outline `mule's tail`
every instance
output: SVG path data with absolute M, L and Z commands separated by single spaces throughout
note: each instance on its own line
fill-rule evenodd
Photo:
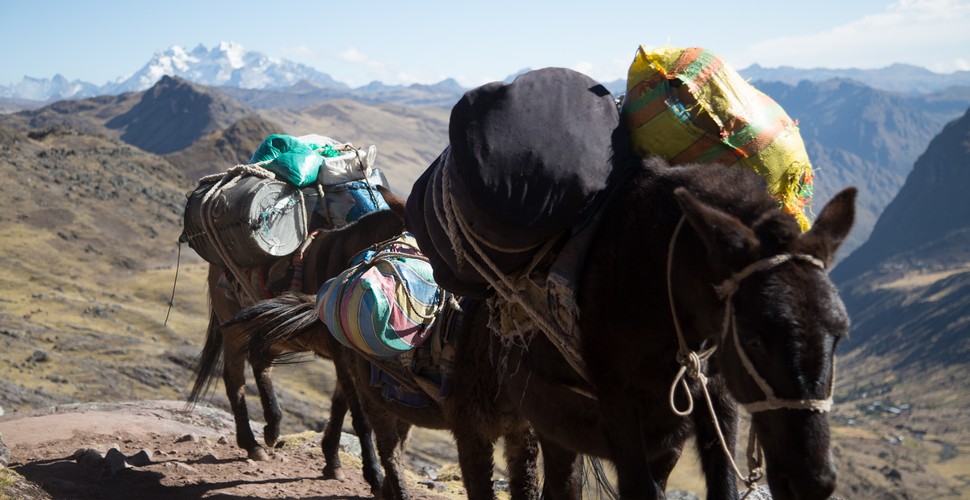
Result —
M 214 311 L 210 309 L 210 315 L 204 347 L 196 361 L 194 369 L 194 383 L 188 401 L 190 407 L 194 405 L 207 394 L 213 384 L 216 373 L 220 370 L 222 358 L 222 344 L 223 338 L 218 319 Z
M 619 495 L 613 487 L 600 459 L 599 458 L 581 455 L 580 459 L 581 463 L 582 471 L 583 493 L 585 498 L 610 499 L 618 499 Z
M 244 350 L 251 356 L 274 360 L 275 364 L 291 362 L 298 358 L 303 352 L 293 351 L 272 355 L 274 345 L 292 342 L 303 336 L 322 335 L 329 335 L 324 324 L 318 319 L 315 309 L 315 299 L 313 295 L 285 292 L 274 298 L 264 300 L 244 309 L 223 325 L 224 328 L 242 328 L 245 332 Z

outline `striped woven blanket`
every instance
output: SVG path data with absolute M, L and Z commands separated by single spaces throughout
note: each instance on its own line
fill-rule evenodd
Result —
M 444 299 L 444 291 L 435 283 L 431 266 L 419 250 L 411 234 L 405 233 L 396 239 L 358 255 L 351 263 L 351 267 L 323 285 L 317 294 L 317 311 L 320 318 L 339 342 L 368 356 L 377 358 L 392 357 L 416 347 L 427 339 L 436 314 Z

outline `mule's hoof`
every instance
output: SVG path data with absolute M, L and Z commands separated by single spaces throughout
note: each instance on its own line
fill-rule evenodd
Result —
M 264 428 L 264 440 L 267 446 L 271 448 L 275 447 L 277 443 L 280 434 L 278 428 L 272 428 L 267 424 Z
M 342 468 L 326 466 L 322 471 L 322 475 L 323 479 L 330 480 L 337 480 L 342 482 L 347 478 Z
M 261 447 L 257 447 L 247 453 L 249 458 L 254 461 L 268 461 L 270 458 L 269 454 Z

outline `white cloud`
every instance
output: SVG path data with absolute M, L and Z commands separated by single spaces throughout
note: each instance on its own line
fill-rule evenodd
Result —
M 372 58 L 367 54 L 353 47 L 351 47 L 337 54 L 338 58 L 358 68 L 365 75 L 364 79 L 368 82 L 378 80 L 383 83 L 392 85 L 397 84 L 408 85 L 416 83 L 421 84 L 435 84 L 449 77 L 437 71 L 433 71 L 418 67 L 405 67 L 399 63 L 383 61 Z
M 870 68 L 884 67 L 894 63 L 910 63 L 943 72 L 950 72 L 966 66 L 967 49 L 970 45 L 970 1 L 964 0 L 898 0 L 882 12 L 865 16 L 855 21 L 818 33 L 800 36 L 782 37 L 762 41 L 747 48 L 746 58 L 765 66 L 782 66 L 843 68 L 847 67 Z
M 349 47 L 349 48 L 337 54 L 338 58 L 348 62 L 362 64 L 374 64 L 368 56 L 354 47 Z

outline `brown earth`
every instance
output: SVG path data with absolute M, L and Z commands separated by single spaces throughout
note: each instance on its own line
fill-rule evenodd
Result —
M 0 468 L 0 498 L 52 499 L 92 499 L 137 498 L 141 500 L 181 498 L 308 498 L 325 499 L 372 498 L 370 488 L 361 475 L 359 459 L 353 453 L 354 443 L 349 439 L 342 446 L 341 457 L 346 478 L 339 480 L 323 480 L 320 473 L 324 463 L 320 447 L 320 434 L 313 432 L 284 436 L 281 447 L 271 450 L 270 461 L 253 462 L 232 441 L 233 422 L 230 415 L 220 410 L 202 406 L 186 413 L 184 403 L 173 401 L 143 401 L 129 403 L 64 405 L 45 410 L 0 417 L 0 436 L 11 453 L 8 469 Z M 463 497 L 460 477 L 445 470 L 436 478 L 410 475 L 409 485 L 414 498 L 427 500 Z

